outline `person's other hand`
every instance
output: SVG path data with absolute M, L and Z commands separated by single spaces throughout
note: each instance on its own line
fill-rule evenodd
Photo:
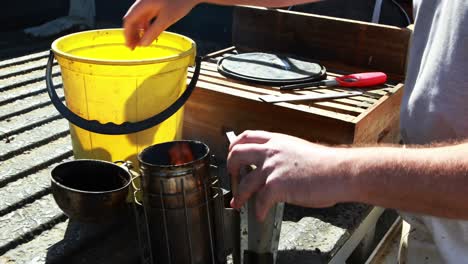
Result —
M 257 192 L 256 211 L 258 220 L 263 220 L 271 207 L 278 202 L 284 202 L 307 207 L 327 207 L 332 206 L 338 202 L 344 202 L 348 186 L 348 182 L 344 166 L 340 166 L 340 155 L 346 155 L 346 149 L 328 147 L 316 144 L 291 136 L 263 131 L 246 131 L 240 135 L 231 143 L 227 160 L 228 170 L 231 176 L 231 181 L 239 181 L 238 190 L 231 203 L 232 208 L 240 208 L 253 194 Z M 238 175 L 242 167 L 255 164 L 256 169 L 244 175 Z
M 198 0 L 136 0 L 134 4 L 129 9 L 124 18 L 124 32 L 127 46 L 133 50 L 136 46 L 148 46 L 165 30 L 171 25 L 186 15 L 198 2 Z M 155 18 L 156 18 L 152 24 L 151 21 Z

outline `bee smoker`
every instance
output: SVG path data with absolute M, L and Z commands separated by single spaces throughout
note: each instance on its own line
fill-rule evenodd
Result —
M 235 228 L 234 237 L 239 237 L 238 241 L 235 245 L 233 254 L 235 264 L 239 263 L 246 264 L 275 264 L 276 262 L 279 240 L 284 208 L 284 203 L 278 203 L 269 210 L 264 221 L 260 223 L 256 218 L 256 195 L 255 193 L 240 210 L 240 215 Z M 256 168 L 253 166 L 247 166 L 241 169 L 240 174 L 244 175 Z M 227 132 L 226 135 L 230 143 L 233 142 L 236 136 L 233 132 Z M 238 191 L 238 182 L 231 182 L 231 188 L 234 193 Z
M 240 213 L 224 205 L 229 202 L 228 197 L 230 193 L 220 187 L 219 179 L 216 175 L 216 170 L 211 163 L 210 151 L 207 145 L 199 141 L 183 140 L 163 143 L 151 146 L 143 150 L 138 156 L 140 168 L 141 188 L 135 190 L 135 201 L 134 205 L 141 252 L 143 263 L 152 264 L 158 263 L 165 264 L 213 264 L 226 263 L 228 255 L 232 253 L 234 264 L 249 263 L 249 259 L 253 260 L 249 245 L 258 243 L 245 243 L 246 234 L 242 232 L 242 223 L 246 227 L 254 227 L 253 223 L 246 226 L 245 219 L 249 219 L 245 211 Z M 245 230 L 258 238 L 250 236 L 248 240 L 256 241 L 265 240 L 268 242 L 259 244 L 262 255 L 272 256 L 267 258 L 257 258 L 257 260 L 267 259 L 258 263 L 273 263 L 278 243 L 272 242 L 278 240 L 282 214 L 282 209 L 280 214 L 274 214 L 279 221 L 272 218 L 268 229 L 259 229 L 258 235 L 252 228 Z M 189 147 L 194 157 L 190 160 L 175 164 L 170 153 L 177 144 L 183 144 Z

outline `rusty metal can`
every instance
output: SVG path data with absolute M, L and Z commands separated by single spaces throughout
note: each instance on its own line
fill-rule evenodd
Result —
M 214 211 L 212 199 L 212 184 L 213 179 L 210 174 L 210 152 L 208 146 L 198 141 L 182 140 L 184 141 L 173 141 L 151 146 L 143 150 L 138 156 L 140 164 L 142 197 L 147 224 L 152 256 L 160 263 L 201 263 L 216 263 L 214 251 Z M 182 164 L 174 165 L 170 163 L 169 151 L 175 144 L 188 144 L 193 154 L 193 160 Z

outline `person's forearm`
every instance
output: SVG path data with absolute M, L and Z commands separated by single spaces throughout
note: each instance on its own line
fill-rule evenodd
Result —
M 195 0 L 200 2 L 197 3 L 208 3 L 220 5 L 247 5 L 265 7 L 273 8 L 276 7 L 283 7 L 301 4 L 316 2 L 320 1 L 322 0 Z
M 450 218 L 468 219 L 468 143 L 442 147 L 405 149 L 399 148 L 356 148 L 351 150 L 345 159 L 344 165 L 350 173 L 351 179 L 352 196 L 349 200 L 402 210 Z

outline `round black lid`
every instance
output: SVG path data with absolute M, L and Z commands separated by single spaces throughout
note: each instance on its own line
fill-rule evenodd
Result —
M 309 82 L 321 80 L 326 78 L 326 70 L 321 64 L 283 55 L 259 52 L 252 52 L 233 55 L 221 59 L 218 63 L 218 71 L 223 75 L 230 78 L 262 84 L 271 85 L 284 85 L 305 82 Z

